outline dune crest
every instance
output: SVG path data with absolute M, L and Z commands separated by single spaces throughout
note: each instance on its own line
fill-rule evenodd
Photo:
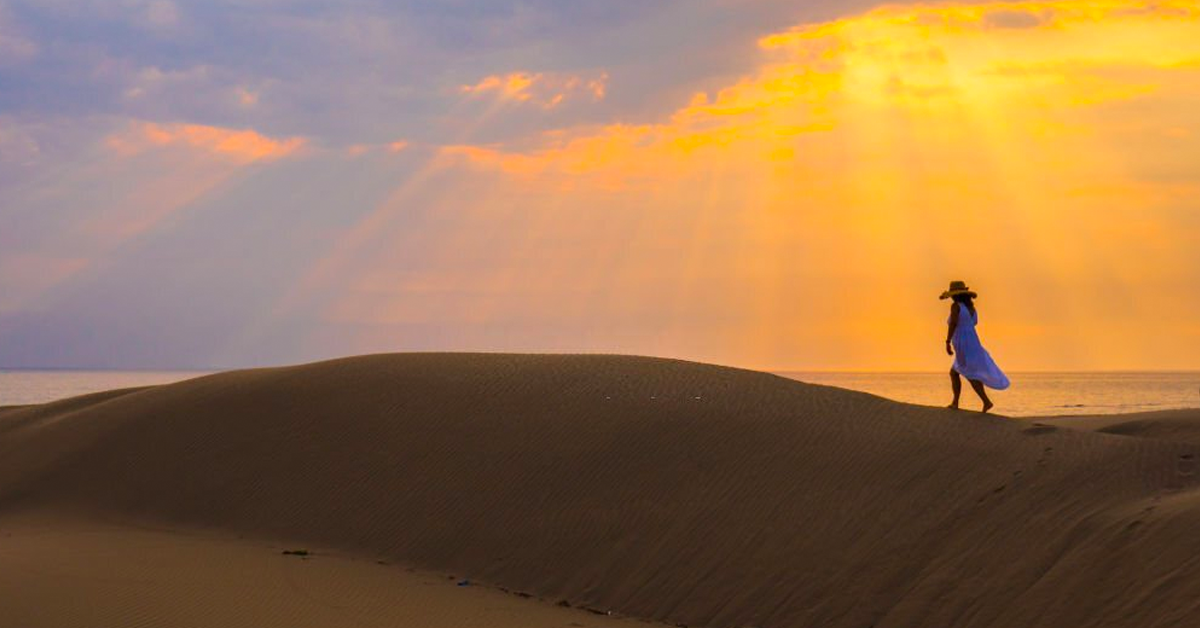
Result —
M 224 373 L 173 384 L 0 412 L 0 516 L 39 512 L 230 531 L 258 538 L 306 542 L 470 578 L 554 600 L 691 626 L 1171 626 L 1195 611 L 1200 594 L 1200 496 L 1196 444 L 1095 433 L 901 404 L 862 394 L 731 368 L 652 358 L 478 354 L 397 354 L 353 358 L 293 367 Z

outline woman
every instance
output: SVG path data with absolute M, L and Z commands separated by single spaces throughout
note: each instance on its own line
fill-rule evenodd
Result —
M 952 281 L 948 290 L 941 294 L 940 299 L 952 298 L 946 345 L 946 354 L 955 356 L 950 372 L 953 395 L 953 400 L 948 407 L 957 410 L 962 386 L 960 377 L 966 377 L 983 403 L 983 412 L 988 412 L 994 405 L 985 392 L 985 386 L 998 390 L 1006 389 L 1010 382 L 983 347 L 975 330 L 979 318 L 973 300 L 978 294 L 969 290 L 964 281 Z

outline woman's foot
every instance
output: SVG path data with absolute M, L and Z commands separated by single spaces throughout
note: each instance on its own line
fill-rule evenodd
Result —
M 956 410 L 960 409 L 957 401 L 955 401 L 946 406 L 949 409 Z
M 994 404 L 989 400 L 990 401 L 985 401 L 983 407 L 982 411 L 983 413 L 987 413 L 993 406 L 994 408 Z

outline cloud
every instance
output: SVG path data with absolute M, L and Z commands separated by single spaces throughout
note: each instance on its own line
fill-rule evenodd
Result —
M 233 128 L 250 127 L 272 135 L 310 137 L 314 143 L 343 146 L 380 141 L 379 137 L 404 137 L 429 143 L 506 140 L 537 130 L 668 112 L 674 99 L 753 63 L 753 35 L 775 22 L 867 4 L 867 0 L 853 2 L 762 0 L 753 2 L 663 0 L 652 4 L 608 0 L 496 2 L 481 1 L 383 3 L 361 0 L 333 5 L 269 2 L 212 3 L 199 0 L 7 0 L 21 38 L 39 51 L 20 65 L 0 71 L 0 113 L 15 115 L 130 117 L 164 123 L 185 122 Z M 516 68 L 537 68 L 549 91 L 531 90 L 526 107 L 509 107 L 500 115 L 463 105 L 462 85 L 477 85 L 485 76 L 508 76 Z M 563 104 L 545 109 L 560 94 Z M 582 84 L 567 87 L 574 75 Z M 572 100 L 589 106 L 567 107 Z M 596 68 L 607 69 L 607 81 Z M 690 28 L 676 28 L 685 19 Z
M 303 138 L 272 139 L 249 129 L 238 130 L 193 124 L 169 124 L 165 125 L 148 122 L 133 122 L 122 132 L 111 135 L 107 138 L 107 145 L 120 156 L 131 156 L 152 148 L 175 146 L 186 146 L 226 158 L 238 163 L 248 163 L 278 159 L 294 153 L 306 144 Z
M 604 99 L 608 77 L 607 73 L 602 72 L 592 78 L 588 78 L 572 75 L 520 72 L 503 75 L 492 75 L 484 78 L 473 85 L 464 85 L 459 88 L 460 92 L 471 97 L 490 96 L 502 101 L 534 104 L 546 109 L 550 109 L 558 106 L 568 99 L 584 98 L 593 102 Z
M 1051 10 L 995 10 L 985 13 L 982 22 L 985 27 L 1000 28 L 1010 28 L 1017 29 L 1041 27 L 1053 21 L 1055 13 Z
M 6 226 L 0 235 L 0 291 L 6 294 L 4 305 L 15 313 L 38 309 L 64 286 L 94 279 L 94 269 L 135 241 L 153 237 L 196 202 L 234 180 L 252 164 L 265 165 L 298 150 L 300 140 L 274 140 L 254 132 L 193 125 L 163 125 L 138 121 L 119 121 L 98 118 L 53 125 L 12 122 L 32 148 L 25 163 L 15 166 L 0 159 L 4 173 L 15 173 L 14 181 L 0 180 L 0 218 Z M 91 137 L 93 141 L 79 145 L 70 142 L 80 137 Z M 11 152 L 1 145 L 0 156 Z
M 941 268 L 966 265 L 1029 309 L 1048 302 L 1088 324 L 1090 337 L 1110 337 L 1117 315 L 1102 322 L 1083 313 L 1105 310 L 1104 303 L 1055 296 L 1052 285 L 1099 280 L 1109 293 L 1137 294 L 1138 313 L 1159 301 L 1137 288 L 1138 274 L 1173 274 L 1178 285 L 1194 285 L 1200 276 L 1182 269 L 1197 262 L 1189 237 L 1169 233 L 1196 196 L 1194 152 L 1170 148 L 1199 127 L 1184 120 L 1200 97 L 1194 60 L 1200 14 L 1181 16 L 1174 8 L 1129 14 L 1116 4 L 1082 10 L 1073 2 L 1028 3 L 1030 14 L 1055 17 L 1021 28 L 996 26 L 1011 19 L 1012 4 L 892 7 L 761 38 L 765 60 L 755 72 L 714 91 L 698 93 L 664 120 L 566 128 L 519 142 L 451 145 L 440 152 L 446 163 L 495 177 L 488 193 L 492 207 L 553 194 L 553 201 L 523 203 L 524 213 L 547 241 L 584 241 L 567 219 L 551 216 L 569 206 L 573 220 L 587 222 L 591 212 L 603 213 L 614 230 L 589 235 L 592 255 L 621 260 L 609 268 L 623 288 L 579 298 L 578 311 L 605 312 L 596 318 L 615 317 L 624 304 L 650 301 L 657 290 L 694 304 L 705 301 L 698 293 L 661 283 L 644 293 L 634 281 L 646 268 L 666 269 L 682 283 L 702 276 L 709 291 L 744 295 L 753 314 L 710 303 L 706 314 L 794 334 L 819 329 L 824 319 L 790 296 L 772 293 L 795 283 L 800 294 L 836 290 L 835 276 L 848 283 L 880 281 L 879 268 L 888 267 L 888 281 L 914 286 L 932 281 Z M 520 321 L 510 301 L 491 296 L 498 286 L 526 286 L 548 267 L 591 281 L 586 262 L 564 253 L 551 263 L 512 260 L 439 276 L 438 286 L 467 286 L 501 320 Z M 396 307 L 398 320 L 421 320 L 432 306 L 414 288 L 394 298 L 364 297 L 338 312 L 344 321 L 359 306 L 376 317 Z M 777 363 L 797 347 L 792 338 L 765 331 L 741 344 L 749 363 Z M 1059 331 L 1071 337 L 1076 367 L 1098 359 L 1134 359 L 1120 343 L 1089 346 L 1078 328 Z M 841 330 L 826 330 L 848 346 L 896 328 L 867 316 Z M 473 226 L 492 235 L 515 215 L 501 211 L 499 216 L 472 215 Z M 1012 333 L 1041 325 L 1012 309 Z M 509 271 L 478 287 L 478 273 L 498 267 Z M 989 261 L 1003 259 L 1026 265 L 999 274 Z M 608 208 L 640 207 L 646 216 L 637 220 Z M 1116 240 L 1124 253 L 1110 255 L 1094 247 Z M 917 304 L 905 326 L 920 326 Z M 713 241 L 723 236 L 735 242 L 726 251 Z M 1016 296 L 1022 281 L 1035 300 Z M 1174 365 L 1187 360 L 1164 346 Z M 674 354 L 687 344 L 669 341 Z M 699 257 L 676 257 L 700 249 Z M 895 304 L 911 297 L 894 293 Z
M 146 24 L 153 29 L 163 31 L 171 31 L 180 25 L 180 8 L 170 0 L 152 0 L 144 5 L 144 19 Z
M 36 43 L 23 34 L 18 26 L 5 9 L 3 4 L 0 4 L 0 68 L 28 62 L 38 54 L 39 48 Z
M 8 310 L 0 320 L 0 352 L 10 363 L 147 367 L 278 362 L 387 349 L 594 351 L 656 353 L 764 367 L 933 368 L 941 363 L 926 341 L 943 313 L 928 295 L 952 272 L 986 288 L 988 332 L 1010 368 L 1195 367 L 1195 357 L 1171 338 L 1189 329 L 1200 283 L 1197 199 L 1200 83 L 1194 4 L 1041 2 L 895 6 L 846 17 L 848 4 L 782 1 L 444 3 L 240 3 L 236 16 L 227 5 L 181 1 L 172 37 L 139 23 L 147 4 L 46 0 L 20 5 L 21 31 L 40 47 L 34 58 L 0 72 L 0 159 L 0 274 Z M 44 261 L 53 282 L 26 277 Z M 848 285 L 870 298 L 840 298 Z
M 410 147 L 409 141 L 401 140 L 397 140 L 392 142 L 376 143 L 362 143 L 350 145 L 344 149 L 344 153 L 350 157 L 358 157 L 371 154 L 395 155 L 404 151 Z
M 0 117 L 0 165 L 11 167 L 30 165 L 35 163 L 41 152 L 41 148 L 33 133 L 17 124 L 10 118 Z
M 848 123 L 855 105 L 936 111 L 973 106 L 992 111 L 1021 111 L 1031 97 L 1043 105 L 1032 116 L 1053 116 L 1052 110 L 1134 98 L 1154 92 L 1168 78 L 1162 73 L 1184 69 L 1200 50 L 1185 37 L 1197 20 L 1175 25 L 1176 10 L 1128 14 L 1119 3 L 1081 11 L 1071 1 L 883 8 L 860 16 L 797 28 L 760 38 L 761 49 L 774 56 L 754 74 L 711 94 L 698 93 L 664 123 L 607 125 L 598 129 L 585 127 L 545 133 L 532 148 L 507 150 L 499 144 L 446 146 L 444 154 L 514 174 L 527 175 L 552 171 L 573 175 L 613 168 L 632 173 L 642 162 L 649 171 L 665 159 L 687 155 L 698 149 L 766 141 L 790 142 L 799 134 L 829 131 Z M 1048 18 L 1020 30 L 1028 49 L 1008 47 L 1008 27 L 995 33 L 981 32 L 969 41 L 961 39 L 960 25 L 993 25 L 1011 20 L 1013 14 L 1057 17 L 1052 29 Z M 520 100 L 530 88 L 529 74 L 489 78 L 469 91 L 496 91 Z M 1095 41 L 1112 31 L 1118 21 L 1128 28 L 1159 32 L 1163 39 L 1152 46 L 1141 36 L 1096 48 Z M 974 49 L 981 40 L 996 45 L 983 51 Z
M 257 105 L 260 97 L 258 93 L 244 87 L 235 88 L 235 94 L 238 102 L 241 106 L 249 108 Z
M 138 69 L 129 76 L 127 86 L 123 92 L 123 96 L 131 102 L 181 90 L 194 89 L 211 80 L 212 68 L 203 64 L 185 69 L 166 70 L 156 67 L 145 67 Z

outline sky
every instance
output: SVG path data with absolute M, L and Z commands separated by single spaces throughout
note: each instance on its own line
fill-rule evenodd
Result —
M 384 351 L 600 352 L 659 355 L 772 370 L 941 370 L 949 364 L 943 346 L 948 305 L 936 298 L 951 280 L 966 280 L 979 294 L 980 336 L 1000 365 L 1009 370 L 1200 369 L 1200 2 L 956 2 L 916 4 L 803 0 L 351 1 L 213 0 L 0 0 L 0 367 L 205 368 L 279 364 Z

